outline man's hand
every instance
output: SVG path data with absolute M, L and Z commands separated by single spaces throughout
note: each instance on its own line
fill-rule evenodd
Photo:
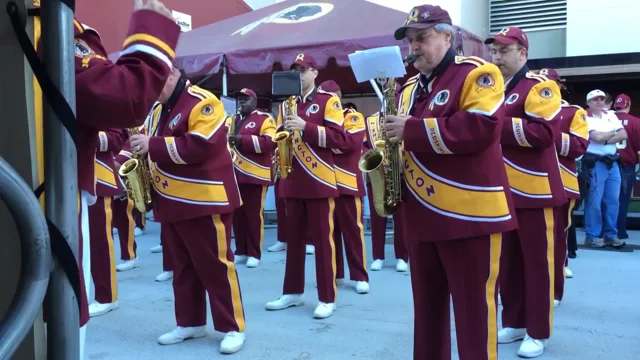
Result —
M 384 127 L 387 136 L 391 142 L 400 143 L 404 138 L 404 132 L 406 120 L 410 117 L 406 116 L 401 116 L 387 115 L 385 119 L 385 123 Z
M 144 155 L 148 153 L 149 149 L 149 143 L 150 137 L 145 135 L 132 135 L 130 139 L 131 149 L 134 154 L 139 155 Z
M 230 135 L 228 140 L 230 145 L 235 146 L 240 145 L 242 137 L 241 135 Z
M 304 130 L 306 122 L 303 119 L 296 115 L 291 115 L 286 117 L 285 118 L 285 128 L 290 131 L 296 131 L 296 130 L 300 131 Z
M 158 0 L 134 0 L 134 11 L 141 10 L 149 10 L 154 11 L 171 19 L 175 21 L 175 19 L 172 14 L 172 13 L 163 3 Z

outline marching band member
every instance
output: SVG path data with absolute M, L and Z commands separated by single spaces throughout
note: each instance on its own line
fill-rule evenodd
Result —
M 153 136 L 135 135 L 131 136 L 131 146 L 134 152 L 141 155 L 149 154 L 149 168 L 153 175 L 155 191 L 153 201 L 154 218 L 161 223 L 163 244 L 171 257 L 174 274 L 173 282 L 177 328 L 159 337 L 158 342 L 163 345 L 175 344 L 190 338 L 206 337 L 206 295 L 209 295 L 215 329 L 226 334 L 220 345 L 220 352 L 226 354 L 235 353 L 243 347 L 245 336 L 245 318 L 239 282 L 230 245 L 232 211 L 242 204 L 235 177 L 225 129 L 225 111 L 222 102 L 211 93 L 189 83 L 179 70 L 174 67 L 158 101 L 162 104 L 154 113 L 148 129 Z
M 99 145 L 95 161 L 95 174 L 97 183 L 95 188 L 96 200 L 95 204 L 89 207 L 89 221 L 91 256 L 91 272 L 95 288 L 95 302 L 89 306 L 90 317 L 99 316 L 118 308 L 118 301 L 114 242 L 113 237 L 113 207 L 112 200 L 114 196 L 121 196 L 124 190 L 116 170 L 113 153 L 120 151 L 126 138 L 126 134 L 123 130 L 112 129 L 104 131 L 98 133 Z
M 117 232 L 119 238 L 121 253 L 121 260 L 124 261 L 116 266 L 116 271 L 127 271 L 139 267 L 139 262 L 137 256 L 137 244 L 135 238 L 136 225 L 134 219 L 134 211 L 136 211 L 133 200 L 128 197 L 125 190 L 121 196 L 114 196 L 112 204 L 114 225 L 114 234 Z M 127 140 L 118 154 L 114 158 L 116 173 L 123 163 L 131 158 L 128 135 L 123 132 Z
M 286 249 L 287 240 L 286 240 L 288 225 L 287 227 L 286 208 L 286 202 L 284 198 L 279 195 L 280 191 L 279 192 L 278 180 L 277 176 L 274 176 L 274 194 L 276 201 L 277 227 L 277 241 L 267 249 L 270 252 L 278 252 Z M 310 239 L 310 236 L 306 235 L 305 240 L 306 245 L 305 249 L 306 255 L 311 255 L 315 254 L 315 248 Z
M 502 318 L 503 329 L 498 334 L 498 343 L 509 343 L 524 339 L 518 351 L 518 356 L 535 357 L 542 354 L 553 327 L 554 290 L 554 254 L 557 210 L 562 212 L 561 206 L 567 202 L 554 143 L 554 119 L 561 109 L 561 94 L 557 84 L 543 76 L 530 73 L 526 64 L 529 44 L 526 34 L 518 27 L 507 27 L 484 42 L 490 44 L 493 61 L 500 69 L 506 82 L 504 110 L 507 117 L 503 126 L 501 143 L 507 172 L 516 210 L 518 229 L 505 234 L 502 252 L 502 265 L 500 281 L 500 293 L 503 307 Z
M 242 200 L 242 205 L 233 212 L 233 229 L 236 247 L 235 258 L 236 263 L 246 263 L 246 268 L 258 267 L 262 253 L 262 246 L 264 235 L 264 210 L 267 191 L 271 181 L 271 164 L 275 143 L 271 140 L 275 132 L 275 121 L 269 113 L 256 110 L 257 102 L 257 96 L 253 90 L 245 88 L 235 93 L 240 109 L 240 114 L 236 116 L 230 116 L 227 122 L 235 122 L 235 134 L 229 134 L 229 143 L 233 147 L 237 157 L 234 163 L 236 177 Z
M 378 271 L 382 269 L 384 264 L 385 253 L 387 218 L 381 216 L 376 212 L 372 194 L 372 187 L 369 176 L 366 176 L 367 193 L 369 197 L 369 206 L 370 226 L 372 247 L 373 261 L 370 267 L 371 271 Z M 394 249 L 396 260 L 396 271 L 401 272 L 406 272 L 409 268 L 408 264 L 409 256 L 403 230 L 402 219 L 402 204 L 399 205 L 393 216 L 394 228 Z M 380 131 L 378 121 L 378 112 L 367 117 L 365 121 L 367 131 L 364 144 L 365 151 L 373 149 L 375 140 L 379 138 Z
M 584 154 L 588 145 L 588 126 L 586 122 L 587 112 L 578 105 L 571 105 L 562 99 L 562 108 L 555 121 L 555 147 L 557 152 L 563 186 L 568 201 L 556 213 L 555 255 L 554 306 L 558 306 L 563 298 L 565 277 L 572 277 L 572 272 L 567 266 L 568 262 L 567 243 L 568 229 L 571 225 L 571 215 L 577 201 L 580 197 L 576 165 L 576 159 Z M 540 69 L 539 74 L 545 76 L 550 80 L 556 82 L 560 88 L 564 87 L 560 82 L 560 77 L 554 69 Z
M 501 252 L 502 234 L 517 227 L 500 147 L 500 130 L 502 126 L 504 90 L 502 75 L 496 66 L 476 57 L 458 57 L 452 48 L 456 31 L 447 12 L 438 6 L 424 5 L 412 9 L 404 25 L 395 31 L 395 39 L 407 39 L 411 53 L 418 56 L 413 66 L 421 72 L 406 82 L 401 90 L 397 116 L 386 116 L 385 129 L 390 142 L 404 142 L 404 177 L 407 187 L 403 220 L 409 250 L 415 315 L 414 336 L 414 359 L 451 360 L 450 298 L 453 298 L 459 360 L 497 360 L 497 317 L 496 294 Z
M 334 149 L 333 160 L 334 158 L 337 185 L 340 196 L 335 199 L 334 238 L 337 268 L 336 273 L 336 281 L 344 279 L 344 266 L 342 242 L 343 235 L 349 269 L 350 279 L 356 282 L 356 292 L 364 295 L 370 291 L 369 280 L 366 268 L 366 250 L 363 217 L 363 199 L 364 193 L 363 175 L 358 166 L 359 160 L 362 153 L 362 145 L 364 138 L 365 128 L 363 115 L 351 108 L 343 110 L 345 131 L 348 145 L 344 151 Z M 334 94 L 341 100 L 342 96 L 339 86 L 332 80 L 321 83 L 318 89 Z
M 303 95 L 296 99 L 297 114 L 283 114 L 284 102 L 280 107 L 277 124 L 279 128 L 285 128 L 293 134 L 293 153 L 292 172 L 287 178 L 278 180 L 280 196 L 285 197 L 288 229 L 286 265 L 283 290 L 283 294 L 279 299 L 266 303 L 266 310 L 279 310 L 294 306 L 302 306 L 305 281 L 305 235 L 309 235 L 315 248 L 316 277 L 318 288 L 319 303 L 314 312 L 315 318 L 327 318 L 333 314 L 337 296 L 335 246 L 333 239 L 335 200 L 339 195 L 336 182 L 332 149 L 343 149 L 347 140 L 343 128 L 344 119 L 340 99 L 336 96 L 318 89 L 315 84 L 315 80 L 318 75 L 317 64 L 314 58 L 308 54 L 299 54 L 290 68 L 301 73 Z

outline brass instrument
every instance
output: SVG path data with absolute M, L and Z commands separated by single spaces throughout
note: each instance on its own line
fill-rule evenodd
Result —
M 285 130 L 277 132 L 271 140 L 277 144 L 273 159 L 274 170 L 276 177 L 282 179 L 286 179 L 292 170 L 293 152 L 293 134 L 289 131 L 285 129 Z M 296 115 L 297 112 L 296 107 L 296 96 L 290 96 L 284 101 L 282 115 L 283 122 L 286 117 L 290 115 Z
M 372 187 L 371 199 L 373 200 L 375 210 L 380 216 L 387 217 L 394 214 L 403 198 L 402 189 L 402 158 L 400 150 L 400 144 L 390 142 L 384 128 L 386 115 L 396 115 L 396 78 L 388 79 L 378 79 L 383 97 L 381 110 L 378 114 L 378 120 L 379 138 L 373 140 L 374 148 L 362 155 L 359 161 L 359 169 L 369 176 Z M 405 67 L 417 61 L 418 55 L 409 55 L 404 61 Z
M 133 152 L 132 158 L 124 162 L 118 170 L 119 175 L 125 179 L 125 184 L 127 196 L 134 201 L 134 206 L 143 214 L 151 210 L 152 199 L 151 194 L 153 184 L 150 170 L 149 170 L 145 156 L 137 155 Z M 140 130 L 137 128 L 127 129 L 129 136 L 140 134 Z

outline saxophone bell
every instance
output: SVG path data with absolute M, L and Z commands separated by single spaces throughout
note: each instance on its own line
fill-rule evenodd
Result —
M 153 184 L 150 171 L 145 160 L 144 156 L 134 154 L 132 158 L 123 163 L 118 170 L 118 174 L 124 179 L 125 187 L 128 198 L 132 199 L 137 210 L 144 214 L 150 211 L 152 207 L 152 195 L 151 193 Z M 139 129 L 127 129 L 129 136 L 139 134 Z

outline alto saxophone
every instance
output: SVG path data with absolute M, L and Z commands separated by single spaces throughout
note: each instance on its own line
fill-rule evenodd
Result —
M 276 177 L 282 179 L 286 179 L 292 170 L 293 152 L 293 134 L 285 129 L 285 130 L 277 132 L 271 140 L 277 144 L 273 159 L 273 166 Z M 296 96 L 290 96 L 283 104 L 283 110 L 282 114 L 283 124 L 285 118 L 290 115 L 294 115 L 297 113 L 296 108 Z
M 374 148 L 363 154 L 359 161 L 359 169 L 370 177 L 372 188 L 372 194 L 370 194 L 376 213 L 384 218 L 394 215 L 403 197 L 402 190 L 402 160 L 399 143 L 393 143 L 389 141 L 384 128 L 386 115 L 396 115 L 396 78 L 379 79 L 383 96 L 381 110 L 378 114 L 378 120 L 379 138 L 373 140 Z M 412 64 L 417 60 L 417 56 L 411 55 L 404 60 L 405 66 Z
M 128 197 L 132 199 L 137 210 L 144 214 L 151 210 L 152 200 L 151 194 L 152 180 L 151 173 L 147 165 L 147 161 L 144 156 L 138 155 L 134 153 L 131 158 L 122 164 L 118 171 L 119 175 L 125 179 L 125 185 Z M 140 134 L 140 130 L 137 128 L 127 129 L 129 136 Z

